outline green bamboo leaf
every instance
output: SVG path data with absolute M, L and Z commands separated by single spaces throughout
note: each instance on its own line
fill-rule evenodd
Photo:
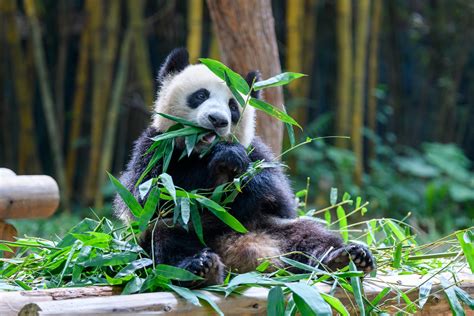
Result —
M 128 282 L 122 291 L 122 293 L 120 294 L 124 295 L 131 294 L 139 292 L 142 287 L 144 283 L 144 279 L 143 279 L 139 277 L 134 277 Z
M 280 110 L 268 103 L 262 100 L 254 98 L 250 98 L 249 103 L 249 104 L 257 109 L 262 111 L 266 113 L 271 116 L 276 118 L 283 122 L 298 126 L 301 130 L 302 129 L 300 125 L 290 116 L 284 112 Z
M 0 243 L 0 251 L 13 252 L 13 250 L 9 247 L 6 245 L 2 243 Z
M 349 313 L 340 300 L 337 298 L 324 293 L 320 293 L 323 298 L 328 304 L 332 306 L 333 309 L 337 311 L 340 315 L 344 316 L 348 316 L 350 315 Z
M 294 130 L 293 125 L 289 123 L 285 123 L 286 129 L 287 129 L 288 137 L 288 138 L 290 142 L 290 146 L 293 147 L 295 146 L 296 142 L 295 138 L 295 134 Z
M 339 230 L 341 234 L 344 241 L 347 242 L 349 238 L 349 236 L 347 228 L 347 218 L 346 213 L 343 207 L 342 206 L 338 206 L 336 211 L 339 222 Z
M 215 202 L 202 196 L 196 199 L 199 203 L 210 211 L 223 222 L 233 229 L 238 232 L 245 233 L 247 232 L 247 229 L 233 216 L 229 213 L 221 206 Z
M 170 195 L 173 199 L 176 204 L 176 189 L 173 182 L 172 178 L 169 174 L 165 173 L 164 173 L 159 176 L 159 178 L 163 186 L 164 186 Z
M 374 307 L 376 307 L 379 303 L 391 290 L 391 288 L 389 287 L 387 287 L 377 294 L 377 295 L 372 301 L 370 304 L 369 308 L 368 306 L 367 314 L 370 315 L 370 313 Z
M 456 236 L 461 246 L 461 248 L 467 261 L 469 266 L 472 273 L 474 273 L 474 237 L 470 235 L 472 234 L 472 232 L 468 230 L 469 231 L 461 232 L 457 233 Z
M 472 310 L 474 310 L 474 299 L 465 291 L 457 286 L 453 286 L 455 292 L 458 298 L 462 301 Z
M 141 183 L 149 173 L 156 165 L 160 159 L 164 156 L 165 152 L 165 150 L 167 147 L 167 142 L 162 142 L 164 143 L 160 143 L 160 144 L 153 154 L 147 166 L 140 176 L 136 183 L 135 182 L 135 187 L 139 186 Z M 154 181 L 151 179 L 146 182 L 150 181 Z M 144 189 L 145 191 L 146 187 L 145 185 Z
M 196 123 L 186 120 L 180 117 L 174 116 L 169 114 L 157 112 L 157 114 L 164 117 L 168 119 L 176 122 L 186 126 L 190 126 L 199 128 L 203 128 L 201 126 Z
M 291 72 L 285 72 L 280 74 L 264 80 L 254 83 L 253 88 L 253 89 L 257 91 L 266 88 L 279 86 L 286 85 L 292 81 L 299 78 L 306 76 L 308 76 L 304 74 Z
M 214 301 L 211 297 L 206 294 L 206 293 L 194 290 L 193 293 L 199 298 L 203 300 L 209 304 L 219 316 L 224 316 L 224 314 L 217 304 Z
M 448 300 L 453 315 L 458 316 L 463 316 L 466 314 L 465 313 L 456 295 L 456 293 L 453 287 L 444 277 L 440 276 L 439 275 L 439 279 L 443 288 L 445 294 Z
M 180 198 L 181 213 L 181 217 L 182 219 L 184 224 L 187 225 L 189 221 L 190 217 L 190 200 L 186 198 Z
M 199 133 L 205 131 L 207 129 L 190 126 L 192 127 L 186 127 L 161 134 L 151 138 L 153 141 L 158 142 L 178 137 L 183 137 Z
M 360 279 L 359 277 L 351 277 L 350 282 L 353 290 L 353 294 L 356 302 L 359 308 L 360 315 L 365 315 L 365 307 L 363 297 L 363 291 Z M 349 267 L 350 271 L 357 271 L 357 268 L 353 261 L 351 260 L 349 264 Z
M 272 287 L 268 294 L 267 315 L 268 316 L 282 316 L 284 315 L 285 307 L 285 298 L 283 294 L 282 288 L 279 286 L 276 286 Z
M 242 107 L 245 107 L 245 103 L 246 103 L 239 91 L 234 87 L 229 76 L 227 72 L 225 72 L 224 75 L 225 81 L 228 87 L 231 91 L 234 97 L 237 101 Z
M 199 61 L 203 64 L 207 66 L 212 72 L 220 78 L 225 81 L 226 72 L 231 82 L 231 86 L 235 87 L 238 91 L 245 95 L 248 95 L 250 91 L 248 84 L 244 78 L 237 73 L 232 70 L 219 61 L 207 58 L 200 58 Z
M 136 259 L 137 253 L 125 252 L 122 253 L 99 254 L 94 257 L 87 260 L 80 264 L 86 267 L 99 267 L 112 266 L 128 264 L 130 262 Z
M 160 192 L 159 188 L 155 185 L 148 196 L 147 200 L 143 209 L 143 211 L 139 218 L 138 217 L 139 229 L 142 231 L 144 231 L 150 221 L 155 213 L 159 206 L 160 200 Z
M 141 206 L 130 191 L 121 184 L 119 180 L 114 177 L 114 176 L 107 172 L 108 175 L 110 180 L 115 188 L 117 192 L 124 202 L 128 207 L 133 215 L 138 218 L 141 214 L 143 210 Z
M 190 211 L 190 215 L 193 225 L 194 230 L 198 238 L 203 245 L 205 245 L 205 243 L 203 235 L 203 230 L 200 216 L 199 211 L 196 205 L 192 204 L 191 203 Z
M 116 279 L 124 277 L 130 275 L 136 271 L 148 266 L 152 265 L 152 260 L 147 258 L 142 258 L 131 262 L 117 273 L 114 278 Z
M 166 278 L 181 281 L 187 281 L 202 280 L 202 278 L 198 276 L 195 275 L 187 270 L 172 266 L 163 264 L 160 264 L 155 267 L 154 271 L 160 275 L 166 277 Z
M 424 308 L 423 307 L 427 301 L 431 291 L 432 285 L 432 280 L 428 280 L 428 281 L 422 284 L 419 289 L 419 299 L 418 304 L 420 308 Z
M 400 268 L 401 264 L 402 252 L 402 248 L 403 244 L 400 242 L 398 243 L 397 243 L 394 249 L 393 257 L 393 261 L 392 266 L 395 268 Z
M 294 294 L 293 297 L 298 308 L 303 315 L 307 315 L 308 310 L 317 315 L 332 315 L 331 307 L 327 304 L 316 287 L 303 283 L 285 283 L 285 286 Z
M 172 290 L 185 299 L 192 304 L 197 306 L 201 306 L 201 305 L 197 296 L 190 289 L 170 284 L 168 284 L 167 287 Z
M 185 144 L 188 157 L 192 154 L 192 150 L 193 151 L 198 139 L 198 134 L 193 134 L 191 135 L 186 137 L 185 140 Z

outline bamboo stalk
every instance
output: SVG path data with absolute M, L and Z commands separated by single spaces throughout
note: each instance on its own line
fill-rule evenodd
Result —
M 104 185 L 106 180 L 105 171 L 110 171 L 112 162 L 112 155 L 115 143 L 115 137 L 117 129 L 117 123 L 120 110 L 120 103 L 123 93 L 128 73 L 128 68 L 130 55 L 131 37 L 131 32 L 127 31 L 121 45 L 120 52 L 120 57 L 115 81 L 114 82 L 111 102 L 106 120 L 107 124 L 105 128 L 103 152 L 101 158 L 99 171 L 99 188 Z M 103 206 L 103 194 L 96 194 L 95 205 L 99 208 Z
M 70 133 L 69 136 L 66 164 L 67 180 L 69 189 L 74 187 L 74 177 L 76 169 L 77 155 L 77 143 L 80 137 L 81 128 L 83 116 L 83 110 L 86 97 L 86 92 L 87 80 L 89 76 L 89 66 L 91 30 L 89 25 L 90 21 L 88 18 L 87 25 L 81 34 L 79 48 L 80 46 L 79 59 L 76 74 L 73 104 Z
M 376 118 L 377 110 L 377 99 L 375 94 L 378 78 L 378 54 L 380 26 L 381 19 L 382 1 L 376 0 L 373 3 L 373 10 L 371 22 L 369 49 L 368 81 L 368 126 L 376 136 L 377 130 Z M 369 156 L 372 161 L 376 158 L 375 142 L 371 141 L 369 147 Z
M 357 15 L 355 41 L 354 76 L 353 74 L 354 103 L 354 109 L 352 119 L 352 139 L 353 149 L 356 159 L 355 174 L 355 180 L 358 185 L 361 185 L 362 181 L 364 161 L 363 152 L 363 138 L 362 136 L 364 124 L 364 86 L 366 73 L 367 49 L 368 27 L 368 21 L 370 4 L 370 0 L 361 0 L 357 2 Z
M 352 37 L 351 33 L 352 29 L 352 2 L 349 0 L 336 0 L 336 21 L 338 66 L 337 75 L 336 94 L 337 92 L 337 102 L 336 135 L 341 136 L 348 136 L 350 131 L 350 123 L 352 92 L 351 82 L 352 72 Z M 336 146 L 343 148 L 348 148 L 348 142 L 343 139 L 336 139 Z
M 91 201 L 95 198 L 97 194 L 101 194 L 101 189 L 98 185 L 97 181 L 99 172 L 105 172 L 99 169 L 99 165 L 101 157 L 101 152 L 103 141 L 104 122 L 107 109 L 116 53 L 117 52 L 120 14 L 120 1 L 110 1 L 109 12 L 106 19 L 105 24 L 107 38 L 104 47 L 100 46 L 100 43 L 96 43 L 97 38 L 97 34 L 93 34 L 94 38 L 93 43 L 94 72 L 93 111 L 91 138 L 91 146 L 88 178 L 85 194 L 86 201 Z M 100 20 L 101 16 L 95 16 L 92 18 L 93 28 L 100 27 Z M 101 1 L 94 1 L 95 6 Z
M 34 0 L 24 0 L 24 4 L 31 28 L 33 39 L 35 64 L 39 79 L 43 110 L 46 118 L 47 126 L 52 152 L 54 165 L 57 179 L 61 188 L 62 198 L 62 202 L 65 208 L 69 210 L 69 191 L 67 186 L 64 168 L 63 156 L 61 149 L 58 135 L 60 133 L 57 126 L 56 116 L 54 110 L 55 108 L 52 96 L 43 47 L 41 41 L 40 25 L 38 19 Z
M 39 161 L 36 152 L 36 134 L 34 128 L 32 101 L 32 80 L 29 74 L 28 65 L 25 61 L 25 54 L 21 46 L 21 39 L 16 25 L 17 5 L 15 0 L 6 0 L 0 2 L 1 10 L 5 13 L 6 37 L 10 53 L 10 57 L 14 74 L 14 84 L 15 100 L 19 110 L 19 121 L 20 125 L 19 132 L 18 159 L 18 171 L 22 173 L 39 171 Z
M 188 29 L 187 42 L 187 47 L 189 54 L 191 63 L 196 62 L 201 55 L 202 39 L 202 30 L 203 8 L 203 0 L 188 0 L 187 11 L 187 25 Z
M 128 0 L 127 3 L 130 16 L 130 26 L 133 31 L 135 60 L 136 70 L 146 105 L 151 108 L 153 104 L 154 89 L 151 71 L 152 68 L 150 62 L 149 50 L 145 35 L 144 11 L 145 1 L 143 0 Z
M 287 0 L 287 11 L 286 20 L 287 32 L 286 55 L 286 67 L 288 71 L 297 72 L 303 72 L 303 57 L 302 53 L 303 45 L 303 38 L 304 30 L 303 32 L 304 14 L 304 0 Z M 303 126 L 305 126 L 305 119 L 307 118 L 306 107 L 302 106 L 303 104 L 299 102 L 293 102 L 296 107 L 291 110 L 292 117 Z M 297 80 L 287 87 L 294 101 L 298 101 L 298 98 L 302 97 L 302 85 L 303 81 Z

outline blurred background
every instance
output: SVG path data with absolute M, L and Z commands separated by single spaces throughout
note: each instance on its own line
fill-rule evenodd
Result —
M 328 206 L 331 187 L 358 196 L 370 202 L 368 217 L 406 218 L 428 240 L 472 224 L 474 217 L 474 71 L 474 2 L 461 0 L 363 0 L 273 0 L 267 11 L 273 15 L 282 70 L 305 73 L 309 76 L 289 85 L 284 92 L 286 109 L 305 127 L 299 138 L 322 136 L 351 136 L 351 140 L 339 138 L 317 141 L 301 147 L 285 156 L 295 191 L 308 188 L 311 207 L 320 208 Z M 161 62 L 173 48 L 183 46 L 189 49 L 192 61 L 200 57 L 220 59 L 219 44 L 206 0 L 112 0 L 106 1 L 84 0 L 0 0 L 0 166 L 10 168 L 18 174 L 47 174 L 56 178 L 64 195 L 61 207 L 53 219 L 17 223 L 21 232 L 30 235 L 49 235 L 67 228 L 83 216 L 110 214 L 113 191 L 104 176 L 106 170 L 116 175 L 125 167 L 134 141 L 149 122 L 151 107 L 157 88 L 155 79 Z

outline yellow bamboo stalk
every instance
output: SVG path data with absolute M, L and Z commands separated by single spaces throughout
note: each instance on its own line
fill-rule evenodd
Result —
M 61 146 L 59 142 L 59 131 L 57 125 L 56 115 L 54 111 L 55 108 L 52 96 L 50 84 L 47 71 L 46 61 L 44 53 L 44 49 L 41 42 L 40 23 L 39 23 L 35 6 L 35 0 L 24 0 L 24 4 L 31 28 L 33 39 L 35 64 L 38 75 L 40 85 L 40 89 L 42 97 L 42 103 L 46 119 L 48 132 L 52 149 L 52 156 L 58 182 L 61 189 L 60 191 L 62 195 L 62 202 L 65 208 L 69 211 L 69 189 L 67 185 L 64 169 L 63 155 L 61 150 Z
M 303 47 L 304 54 L 302 59 L 303 61 L 303 73 L 310 73 L 313 68 L 315 53 L 314 48 L 314 44 L 316 40 L 317 32 L 317 10 L 318 0 L 306 0 L 306 7 L 304 15 Z M 302 82 L 302 96 L 308 99 L 310 98 L 311 86 L 311 80 L 308 78 Z M 311 107 L 311 104 L 308 105 Z
M 187 48 L 189 52 L 190 60 L 193 64 L 201 56 L 202 34 L 202 27 L 203 5 L 203 0 L 188 0 L 188 19 L 187 23 L 188 29 L 187 44 Z
M 352 120 L 352 139 L 353 149 L 356 159 L 355 173 L 354 174 L 356 183 L 360 185 L 362 184 L 362 178 L 364 170 L 363 141 L 364 113 L 364 87 L 366 71 L 367 51 L 368 27 L 369 10 L 370 6 L 370 0 L 359 0 L 357 3 L 357 15 L 355 39 L 355 48 L 354 71 L 353 79 L 354 99 L 354 108 Z
M 382 5 L 382 0 L 375 0 L 373 3 L 370 34 L 369 51 L 368 78 L 368 126 L 376 135 L 376 127 L 377 99 L 375 94 L 378 78 L 378 56 L 379 38 L 381 17 Z M 375 142 L 371 141 L 369 149 L 369 156 L 371 160 L 376 158 Z
M 101 158 L 105 117 L 109 98 L 115 59 L 117 52 L 119 30 L 120 10 L 120 1 L 110 1 L 108 9 L 108 14 L 105 23 L 105 31 L 106 39 L 105 44 L 101 49 L 101 55 L 98 59 L 100 66 L 94 62 L 94 67 L 100 67 L 100 74 L 95 73 L 94 76 L 98 83 L 94 82 L 94 87 L 101 90 L 94 90 L 93 99 L 93 110 L 92 133 L 89 172 L 88 182 L 86 190 L 86 200 L 91 201 L 98 194 L 102 194 L 97 182 L 98 177 L 98 173 L 106 171 L 99 170 L 99 163 Z
M 149 52 L 147 41 L 145 35 L 144 11 L 145 1 L 143 0 L 128 0 L 127 3 L 130 16 L 130 26 L 132 30 L 134 45 L 135 58 L 134 62 L 145 102 L 150 108 L 153 106 L 154 89 L 152 72 L 151 68 Z
M 66 163 L 66 168 L 68 187 L 73 188 L 73 183 L 76 169 L 77 155 L 77 144 L 80 137 L 84 105 L 86 97 L 87 85 L 89 74 L 90 40 L 90 29 L 87 25 L 83 30 L 81 35 L 79 48 L 80 48 L 78 65 L 76 70 L 75 91 L 73 102 L 73 106 L 67 156 Z
M 336 98 L 337 102 L 336 121 L 336 135 L 341 136 L 348 136 L 350 132 L 350 128 L 351 120 L 350 121 L 351 107 L 352 89 L 351 85 L 352 79 L 352 8 L 351 0 L 336 0 L 336 21 L 337 43 L 337 58 L 338 62 L 336 90 L 337 94 Z M 343 148 L 347 148 L 349 144 L 345 139 L 336 138 L 336 146 Z
M 216 34 L 215 28 L 213 25 L 212 30 L 211 39 L 209 53 L 209 58 L 213 59 L 220 60 L 220 56 L 219 45 L 218 40 Z
M 303 72 L 303 53 L 302 55 L 303 41 L 304 11 L 305 5 L 304 0 L 287 0 L 287 13 L 286 17 L 287 33 L 286 67 L 288 71 L 297 72 Z M 298 106 L 292 110 L 291 114 L 300 124 L 304 125 L 306 116 L 306 107 L 300 106 L 302 104 L 295 104 Z M 294 101 L 297 97 L 302 97 L 302 81 L 298 80 L 289 85 L 288 88 Z
M 112 157 L 115 141 L 115 136 L 117 129 L 117 125 L 120 108 L 120 102 L 124 90 L 128 72 L 128 66 L 130 54 L 131 32 L 127 31 L 126 33 L 120 49 L 120 54 L 119 63 L 117 67 L 117 74 L 115 78 L 108 115 L 106 119 L 107 123 L 105 127 L 104 147 L 100 162 L 100 170 L 105 172 L 99 172 L 99 188 L 104 185 L 106 180 L 105 171 L 110 171 L 112 162 Z M 103 194 L 96 194 L 95 203 L 96 208 L 99 208 L 103 207 Z
M 14 76 L 14 84 L 15 98 L 19 108 L 19 121 L 20 125 L 19 134 L 18 159 L 18 173 L 39 172 L 39 162 L 37 157 L 36 148 L 33 114 L 32 101 L 32 80 L 28 70 L 28 65 L 25 61 L 25 54 L 21 45 L 21 39 L 16 25 L 17 5 L 15 0 L 0 1 L 1 11 L 5 13 L 6 40 L 7 40 Z

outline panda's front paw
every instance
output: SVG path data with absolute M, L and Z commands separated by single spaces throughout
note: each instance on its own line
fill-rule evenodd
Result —
M 331 270 L 335 270 L 343 268 L 349 264 L 350 260 L 352 260 L 356 266 L 358 270 L 368 273 L 375 269 L 375 260 L 369 249 L 365 246 L 360 244 L 355 243 L 351 243 L 338 249 L 336 249 L 328 255 L 327 259 L 324 260 L 324 264 Z
M 232 181 L 236 177 L 242 175 L 247 169 L 250 163 L 250 160 L 244 147 L 239 144 L 224 144 L 226 143 L 216 145 L 209 166 L 209 171 L 216 181 L 216 185 Z
M 179 267 L 189 271 L 194 274 L 203 278 L 203 281 L 197 281 L 190 284 L 183 284 L 189 286 L 214 285 L 223 283 L 224 273 L 224 266 L 217 254 L 207 248 L 192 257 L 186 258 L 179 266 Z

